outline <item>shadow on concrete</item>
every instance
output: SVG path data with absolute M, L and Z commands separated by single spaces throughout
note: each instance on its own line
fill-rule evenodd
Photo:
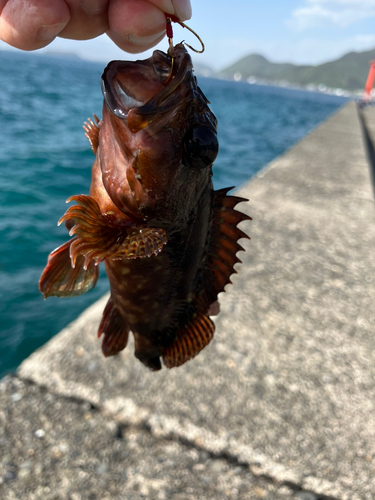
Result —
M 366 121 L 365 112 L 365 108 L 359 105 L 358 104 L 357 108 L 363 134 L 366 147 L 366 151 L 370 167 L 374 197 L 375 195 L 375 148 L 373 140 L 368 126 Z

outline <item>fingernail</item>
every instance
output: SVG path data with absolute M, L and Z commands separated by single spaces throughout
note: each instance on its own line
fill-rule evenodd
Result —
M 66 25 L 66 23 L 58 23 L 60 24 L 48 25 L 42 25 L 39 29 L 37 33 L 37 39 L 42 40 L 51 40 L 55 38 L 63 29 Z
M 144 37 L 137 37 L 136 35 L 130 34 L 128 35 L 128 39 L 132 44 L 137 45 L 148 45 L 152 44 L 165 34 L 165 30 L 164 30 L 156 34 Z
M 173 4 L 175 11 L 177 17 L 182 21 L 190 19 L 192 15 L 192 9 L 191 5 L 190 0 L 173 0 Z

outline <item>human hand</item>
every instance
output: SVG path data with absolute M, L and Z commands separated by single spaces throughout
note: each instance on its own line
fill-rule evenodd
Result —
M 182 21 L 189 19 L 191 15 L 191 9 L 190 0 L 0 0 L 0 39 L 17 48 L 24 50 L 33 50 L 41 48 L 51 43 L 56 36 L 79 40 L 91 39 L 105 33 L 123 50 L 132 53 L 142 52 L 156 45 L 165 35 L 166 22 L 164 13 L 175 15 Z

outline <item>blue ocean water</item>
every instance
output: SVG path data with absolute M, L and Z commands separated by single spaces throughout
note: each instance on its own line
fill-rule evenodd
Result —
M 108 290 L 108 285 L 103 267 L 97 287 L 83 296 L 69 299 L 48 298 L 45 302 L 38 290 L 38 281 L 50 251 L 66 241 L 68 237 L 65 227 L 57 227 L 56 223 L 67 208 L 65 200 L 73 194 L 88 194 L 90 183 L 93 154 L 82 129 L 83 122 L 94 113 L 101 117 L 102 100 L 100 78 L 104 65 L 79 60 L 55 58 L 33 54 L 5 52 L 0 52 L 0 327 L 0 376 L 15 369 L 23 359 L 57 333 L 87 307 Z M 244 83 L 200 78 L 200 85 L 210 101 L 219 122 L 220 153 L 214 167 L 215 188 L 242 184 L 275 157 L 283 152 L 344 103 L 344 98 L 268 86 L 251 85 Z

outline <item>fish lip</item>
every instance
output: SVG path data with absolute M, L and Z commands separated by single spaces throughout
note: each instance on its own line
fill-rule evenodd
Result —
M 114 71 L 113 66 L 120 64 L 126 64 L 130 66 L 135 65 L 139 62 L 138 61 L 134 62 L 130 61 L 126 62 L 120 61 L 115 60 L 110 62 L 106 67 L 103 72 L 101 79 L 101 87 L 103 95 L 105 102 L 112 113 L 122 119 L 127 119 L 128 112 L 125 107 L 121 106 L 121 100 L 116 93 L 112 87 L 114 87 L 113 80 L 116 75 L 116 71 Z
M 154 52 L 151 58 L 145 60 L 131 61 L 111 61 L 104 70 L 101 79 L 101 88 L 106 105 L 113 114 L 122 120 L 126 120 L 130 111 L 133 110 L 140 116 L 150 117 L 167 111 L 174 105 L 168 106 L 168 100 L 185 78 L 186 74 L 193 68 L 190 56 L 182 43 L 169 49 L 168 53 L 158 50 Z M 151 98 L 145 102 L 138 106 L 132 106 L 127 109 L 122 105 L 121 99 L 116 91 L 113 81 L 117 73 L 116 66 L 119 65 L 128 65 L 129 68 L 142 65 L 152 67 L 156 75 L 162 66 L 170 68 L 165 75 L 166 84 L 164 88 L 158 92 Z M 169 78 L 171 70 L 173 78 Z M 174 62 L 172 67 L 172 57 Z M 126 92 L 121 88 L 124 93 Z
M 103 95 L 105 101 L 107 106 L 113 114 L 122 119 L 127 119 L 127 112 L 123 108 L 118 106 L 115 98 L 113 93 L 109 89 L 108 81 L 104 77 L 104 72 L 101 81 L 101 88 Z M 105 72 L 108 68 L 108 65 L 105 70 Z

